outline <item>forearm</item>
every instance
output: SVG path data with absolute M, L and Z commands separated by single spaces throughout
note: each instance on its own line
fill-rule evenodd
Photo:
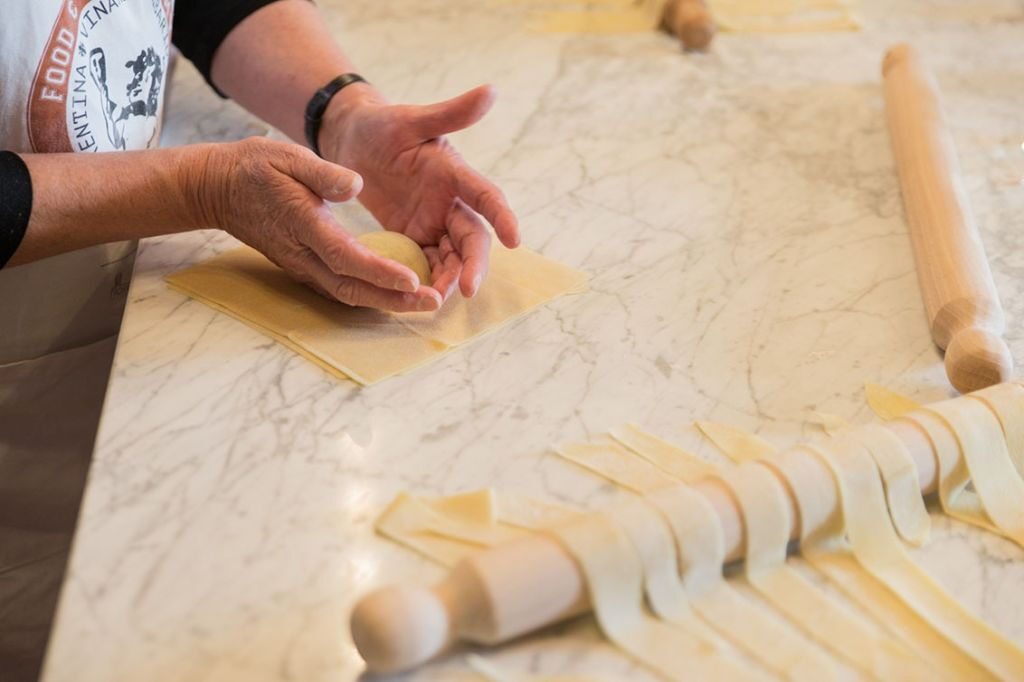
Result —
M 32 193 L 32 210 L 24 237 L 8 264 L 9 267 L 69 251 L 99 244 L 177 232 L 203 227 L 195 196 L 202 183 L 206 157 L 215 145 L 195 145 L 173 149 L 91 154 L 22 154 L 31 177 Z
M 305 145 L 304 114 L 306 104 L 318 89 L 340 74 L 357 70 L 332 36 L 316 6 L 307 0 L 279 0 L 256 11 L 241 22 L 228 34 L 215 53 L 212 66 L 212 80 L 221 90 L 247 109 L 284 132 L 297 142 Z M 345 87 L 332 101 L 326 117 L 334 116 L 334 111 L 363 99 L 378 101 L 384 99 L 370 85 L 360 83 Z

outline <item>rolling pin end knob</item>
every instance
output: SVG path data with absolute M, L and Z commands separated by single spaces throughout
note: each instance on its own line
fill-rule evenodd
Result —
M 447 608 L 435 592 L 423 587 L 393 586 L 379 589 L 365 596 L 356 606 L 351 616 L 350 627 L 354 643 L 371 673 L 393 673 L 412 668 L 432 658 L 445 649 L 450 641 L 451 624 Z
M 715 32 L 715 23 L 710 13 L 703 3 L 697 0 L 674 0 L 666 5 L 663 20 L 665 27 L 673 34 L 679 38 L 687 50 L 705 50 L 710 44 Z
M 1010 380 L 1013 367 L 1013 360 L 1005 341 L 999 336 L 983 328 L 971 327 L 962 330 L 954 335 L 947 347 L 945 357 L 945 365 L 948 377 L 955 388 L 962 393 L 967 393 Z
M 900 43 L 890 47 L 885 53 L 882 64 L 882 71 L 883 77 L 888 74 L 889 70 L 899 63 L 906 61 L 913 56 L 913 48 L 909 45 L 905 43 Z

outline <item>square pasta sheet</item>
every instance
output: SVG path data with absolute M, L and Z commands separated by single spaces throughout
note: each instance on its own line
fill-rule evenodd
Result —
M 253 327 L 310 360 L 332 374 L 367 385 L 427 363 L 452 348 L 499 328 L 534 308 L 566 293 L 579 293 L 586 290 L 586 275 L 522 247 L 511 251 L 498 246 L 491 253 L 491 271 L 475 297 L 467 300 L 456 293 L 438 312 L 394 314 L 332 302 L 293 280 L 254 249 L 243 246 L 166 277 L 169 286 Z

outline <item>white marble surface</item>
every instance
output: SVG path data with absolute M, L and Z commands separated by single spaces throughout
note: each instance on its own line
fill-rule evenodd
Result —
M 213 232 L 150 240 L 142 246 L 47 670 L 48 681 L 346 680 L 363 670 L 347 632 L 347 613 L 359 595 L 381 582 L 436 580 L 442 571 L 372 533 L 371 521 L 398 490 L 445 493 L 490 486 L 591 506 L 615 494 L 608 486 L 546 453 L 544 447 L 631 419 L 697 448 L 688 420 L 702 416 L 751 427 L 782 446 L 818 432 L 804 420 L 810 408 L 867 421 L 860 388 L 869 379 L 929 400 L 950 392 L 924 321 L 883 115 L 879 68 L 885 45 L 907 37 L 925 49 L 939 79 L 970 192 L 1009 319 L 1008 342 L 1024 362 L 1024 149 L 1024 6 L 1020 1 L 864 2 L 861 33 L 782 36 L 721 35 L 709 55 L 686 55 L 665 35 L 552 36 L 522 30 L 529 3 L 491 0 L 320 0 L 362 70 L 396 100 L 427 102 L 489 80 L 499 86 L 500 104 L 481 125 L 455 137 L 464 154 L 505 188 L 521 218 L 527 245 L 592 274 L 592 293 L 562 300 L 421 370 L 364 390 L 338 381 L 247 327 L 165 288 L 159 277 L 228 247 L 230 240 Z M 972 609 L 1024 645 L 1024 554 L 1002 541 L 941 522 L 921 561 Z M 592 621 L 586 618 L 482 653 L 514 674 L 541 671 L 649 679 L 599 638 Z M 235 139 L 266 128 L 207 92 L 190 69 L 180 68 L 173 90 L 166 136 L 175 142 Z M 462 653 L 420 670 L 413 679 L 469 679 Z

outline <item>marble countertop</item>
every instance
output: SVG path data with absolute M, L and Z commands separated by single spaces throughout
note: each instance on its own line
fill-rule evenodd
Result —
M 383 582 L 438 580 L 442 570 L 372 533 L 372 521 L 397 492 L 449 493 L 489 486 L 582 506 L 595 506 L 617 494 L 611 487 L 545 452 L 549 444 L 594 433 L 629 420 L 686 442 L 689 420 L 706 417 L 750 428 L 782 446 L 815 435 L 810 409 L 868 421 L 861 386 L 873 380 L 927 401 L 951 394 L 924 319 L 884 118 L 879 65 L 886 45 L 906 38 L 923 49 L 940 82 L 969 191 L 1010 323 L 1007 340 L 1018 361 L 1024 361 L 1024 87 L 1024 8 L 1019 1 L 863 2 L 861 32 L 767 36 L 719 35 L 710 54 L 685 54 L 665 35 L 550 35 L 526 31 L 530 3 L 492 0 L 320 0 L 363 72 L 396 100 L 427 103 L 486 81 L 498 85 L 500 102 L 486 121 L 454 138 L 466 157 L 504 187 L 521 219 L 526 245 L 591 274 L 592 292 L 557 301 L 428 367 L 365 389 L 338 380 L 246 326 L 166 288 L 160 277 L 231 246 L 233 240 L 212 231 L 148 240 L 141 247 L 45 677 L 49 681 L 344 680 L 359 676 L 363 666 L 348 636 L 347 616 L 357 597 Z M 1024 554 L 1002 541 L 938 519 L 932 543 L 916 557 L 967 606 L 1024 645 Z M 511 673 L 540 672 L 650 678 L 602 639 L 586 617 L 481 653 Z M 182 64 L 171 91 L 165 139 L 172 144 L 266 134 L 266 127 L 208 92 L 189 66 Z M 411 679 L 457 679 L 466 666 L 464 651 L 417 671 Z M 365 227 L 366 217 L 344 206 L 343 219 Z

